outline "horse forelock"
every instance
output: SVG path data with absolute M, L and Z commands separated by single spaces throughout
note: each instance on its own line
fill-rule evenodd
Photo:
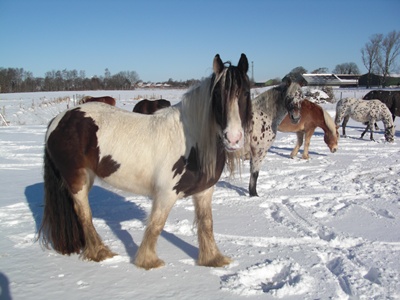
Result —
M 221 93 L 221 111 L 224 118 L 225 118 L 220 125 L 223 127 L 226 125 L 226 108 L 235 101 L 238 101 L 240 112 L 240 117 L 244 128 L 246 131 L 251 121 L 251 101 L 249 92 L 250 90 L 250 83 L 247 75 L 242 72 L 236 67 L 230 65 L 230 61 L 228 66 L 224 70 L 217 79 L 214 85 L 214 89 L 220 89 Z M 239 99 L 242 95 L 244 90 L 247 90 L 244 95 L 244 99 Z M 213 109 L 217 109 L 213 102 Z M 212 97 L 214 97 L 214 93 L 212 93 Z

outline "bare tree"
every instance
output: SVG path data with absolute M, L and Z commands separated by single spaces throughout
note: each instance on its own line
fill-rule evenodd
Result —
M 383 78 L 382 80 L 383 87 L 386 83 L 386 80 L 391 71 L 393 71 L 395 67 L 395 62 L 400 53 L 400 32 L 394 31 L 388 33 L 383 39 L 380 45 L 380 52 L 377 60 L 377 64 L 381 73 Z
M 376 68 L 380 50 L 380 45 L 384 36 L 381 34 L 376 34 L 370 37 L 370 41 L 365 44 L 364 48 L 361 49 L 362 59 L 363 63 L 365 67 L 368 71 L 367 82 L 367 88 L 370 88 L 371 74 L 373 72 L 374 68 Z
M 321 68 L 318 68 L 312 71 L 311 74 L 325 74 L 329 72 L 328 68 L 324 67 L 319 67 Z
M 358 66 L 353 62 L 349 62 L 351 63 L 344 63 L 336 65 L 335 69 L 332 72 L 336 74 L 360 74 L 360 72 Z

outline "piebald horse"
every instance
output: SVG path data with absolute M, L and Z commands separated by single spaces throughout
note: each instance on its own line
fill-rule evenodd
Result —
M 324 134 L 324 140 L 332 153 L 337 152 L 339 136 L 337 129 L 333 120 L 329 113 L 320 106 L 306 99 L 301 102 L 301 107 L 300 111 L 301 115 L 300 121 L 296 124 L 292 123 L 288 114 L 278 126 L 278 131 L 285 132 L 295 132 L 297 135 L 297 143 L 290 155 L 291 158 L 295 158 L 304 141 L 304 149 L 302 157 L 304 159 L 309 159 L 309 151 L 310 141 L 317 127 L 323 128 Z
M 213 74 L 185 93 L 180 102 L 153 115 L 138 114 L 100 103 L 81 105 L 60 114 L 50 122 L 45 139 L 44 172 L 45 203 L 43 220 L 38 234 L 45 246 L 51 244 L 56 251 L 62 254 L 80 253 L 83 259 L 101 261 L 116 255 L 103 242 L 93 226 L 88 194 L 96 177 L 120 189 L 151 197 L 153 202 L 143 239 L 134 260 L 136 266 L 146 269 L 162 267 L 164 263 L 156 253 L 156 243 L 170 211 L 177 199 L 189 196 L 193 197 L 199 245 L 198 265 L 216 267 L 227 265 L 232 261 L 220 252 L 214 239 L 211 203 L 214 187 L 227 163 L 233 172 L 241 149 L 247 136 L 251 118 L 250 82 L 248 76 L 248 59 L 243 53 L 237 66 L 222 62 L 219 55 L 215 56 L 213 63 Z

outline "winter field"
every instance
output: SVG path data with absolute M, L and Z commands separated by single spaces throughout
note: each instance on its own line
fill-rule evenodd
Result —
M 0 110 L 11 126 L 0 125 L 0 299 L 280 299 L 400 299 L 400 120 L 396 119 L 397 130 L 394 143 L 385 143 L 382 129 L 375 133 L 375 142 L 369 140 L 369 132 L 364 140 L 359 139 L 364 126 L 351 120 L 346 128 L 348 137 L 340 139 L 338 152 L 332 154 L 324 143 L 322 129 L 318 128 L 311 141 L 309 160 L 301 160 L 301 152 L 295 160 L 288 158 L 297 138 L 293 133 L 279 133 L 276 141 L 264 162 L 258 183 L 259 198 L 248 197 L 249 163 L 244 162 L 241 173 L 232 178 L 224 173 L 216 186 L 213 202 L 214 230 L 218 246 L 223 253 L 233 258 L 234 262 L 225 268 L 210 268 L 195 266 L 198 252 L 196 231 L 193 226 L 194 209 L 190 199 L 179 200 L 173 209 L 158 243 L 158 255 L 167 262 L 165 267 L 148 271 L 136 268 L 131 262 L 142 239 L 147 215 L 152 204 L 148 198 L 126 193 L 97 182 L 90 195 L 95 227 L 105 242 L 118 256 L 100 263 L 82 261 L 78 255 L 63 256 L 50 249 L 42 249 L 35 236 L 43 215 L 43 194 L 42 161 L 44 135 L 48 121 L 84 95 L 109 95 L 117 98 L 117 106 L 129 110 L 142 98 L 163 98 L 178 102 L 184 90 L 137 90 L 133 91 L 110 91 L 9 94 L 0 94 Z M 341 97 L 354 96 L 361 98 L 368 91 L 360 89 L 335 89 L 336 101 Z M 336 104 L 321 104 L 334 117 Z M 262 90 L 253 90 L 254 96 Z

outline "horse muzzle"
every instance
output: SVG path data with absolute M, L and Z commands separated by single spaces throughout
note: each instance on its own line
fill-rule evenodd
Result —
M 230 152 L 234 152 L 241 149 L 244 145 L 244 136 L 243 131 L 225 131 L 223 137 L 223 144 L 226 151 Z
M 289 113 L 290 120 L 292 124 L 298 124 L 301 118 L 301 115 L 299 111 L 294 112 L 292 111 L 290 112 Z

